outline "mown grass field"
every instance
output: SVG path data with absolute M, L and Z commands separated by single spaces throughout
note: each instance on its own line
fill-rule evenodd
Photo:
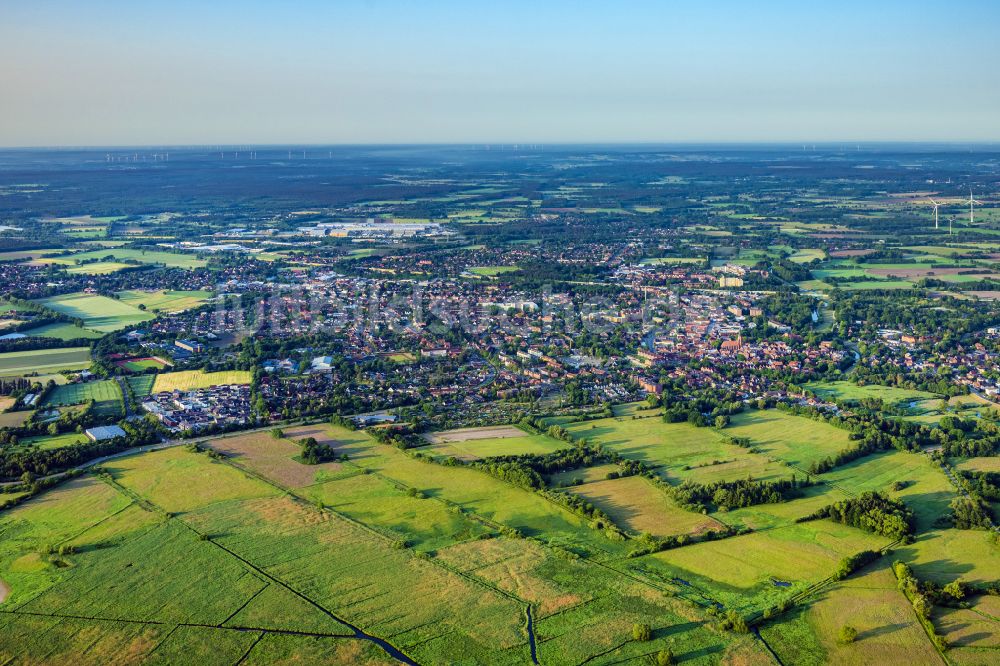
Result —
M 198 389 L 221 385 L 246 384 L 251 384 L 251 374 L 247 371 L 224 371 L 207 373 L 201 370 L 193 370 L 156 374 L 151 391 L 155 393 L 177 390 L 181 391 Z
M 69 316 L 82 319 L 86 328 L 104 333 L 113 331 L 154 318 L 152 313 L 142 311 L 126 303 L 105 296 L 81 293 L 76 293 L 57 296 L 40 300 L 39 303 Z
M 31 336 L 53 338 L 63 340 L 70 340 L 83 338 L 90 339 L 96 339 L 102 337 L 103 333 L 74 325 L 69 323 L 55 323 L 24 331 L 25 335 Z
M 20 441 L 20 444 L 24 446 L 35 446 L 42 450 L 48 450 L 62 448 L 75 445 L 89 441 L 85 435 L 74 433 L 56 435 L 49 435 L 27 438 Z
M 35 372 L 41 373 L 86 369 L 90 364 L 90 347 L 75 347 L 71 348 L 62 348 L 0 353 L 0 376 L 17 376 Z
M 100 380 L 90 382 L 70 384 L 56 387 L 48 394 L 42 406 L 46 407 L 50 406 L 75 405 L 93 400 L 97 402 L 114 401 L 122 401 L 121 389 L 115 380 Z

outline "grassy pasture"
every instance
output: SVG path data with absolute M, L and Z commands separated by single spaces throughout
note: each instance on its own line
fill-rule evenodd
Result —
M 179 312 L 197 307 L 201 305 L 212 296 L 212 292 L 206 291 L 185 291 L 163 290 L 153 291 L 132 290 L 119 292 L 118 295 L 123 303 L 136 307 L 143 304 L 149 311 L 170 313 Z
M 753 533 L 718 541 L 703 542 L 639 558 L 635 566 L 666 580 L 679 579 L 729 608 L 760 610 L 763 604 L 773 603 L 832 575 L 842 557 L 859 551 L 884 546 L 889 540 L 829 521 L 813 521 Z M 785 586 L 776 585 L 775 580 L 789 585 Z
M 573 487 L 567 491 L 583 498 L 606 513 L 619 527 L 634 534 L 648 533 L 659 537 L 683 534 L 699 534 L 712 529 L 720 529 L 722 525 L 710 517 L 681 509 L 661 490 L 657 488 L 648 480 L 639 476 L 630 476 L 624 478 L 596 481 Z
M 805 607 L 761 628 L 761 634 L 785 664 L 831 663 L 900 665 L 919 663 L 940 663 L 940 658 L 915 616 L 909 601 L 897 590 L 895 577 L 886 561 L 873 565 L 822 593 Z M 839 629 L 847 624 L 858 630 L 857 641 L 844 645 L 837 641 Z
M 964 460 L 956 465 L 957 468 L 964 471 L 972 471 L 1000 473 L 1000 456 L 994 456 L 990 457 L 983 457 L 971 458 Z
M 148 250 L 115 248 L 105 248 L 62 256 L 49 256 L 36 259 L 31 263 L 39 265 L 52 264 L 58 264 L 68 266 L 76 265 L 78 261 L 98 259 L 103 260 L 107 257 L 111 257 L 115 260 L 130 260 L 145 264 L 162 264 L 168 267 L 187 268 L 204 268 L 208 262 L 195 256 L 177 253 Z
M 329 481 L 309 488 L 307 495 L 340 513 L 377 529 L 392 538 L 404 540 L 417 551 L 432 551 L 459 542 L 476 538 L 490 531 L 481 523 L 477 522 L 450 508 L 443 503 L 430 498 L 413 496 L 387 480 L 371 474 L 356 474 L 349 477 Z
M 35 372 L 57 372 L 61 370 L 77 370 L 84 369 L 90 365 L 90 347 L 76 347 L 72 348 L 63 348 L 0 353 L 0 376 L 17 376 Z
M 53 338 L 63 340 L 69 340 L 82 338 L 93 339 L 103 337 L 103 333 L 85 328 L 79 327 L 69 323 L 62 322 L 62 323 L 49 324 L 44 326 L 24 331 L 25 335 L 32 336 Z
M 140 310 L 128 304 L 104 296 L 80 293 L 57 296 L 40 300 L 41 304 L 63 314 L 83 320 L 85 327 L 104 333 L 117 330 L 152 319 L 155 315 Z
M 245 384 L 251 384 L 251 376 L 249 372 L 236 370 L 205 373 L 203 370 L 191 370 L 157 374 L 151 392 L 156 393 L 167 391 L 179 390 L 184 391 L 205 388 L 222 385 Z
M 936 395 L 930 392 L 869 384 L 864 386 L 859 386 L 849 381 L 829 381 L 825 382 L 812 382 L 804 386 L 821 398 L 834 398 L 840 400 L 858 400 L 872 398 L 880 399 L 890 404 L 897 404 L 901 402 L 909 402 L 934 399 Z
M 24 424 L 33 412 L 35 410 L 21 410 L 23 411 L 5 412 L 0 414 L 0 428 L 18 427 Z
M 303 426 L 304 427 L 284 429 L 285 439 L 276 439 L 268 432 L 247 433 L 210 440 L 208 444 L 214 449 L 232 458 L 242 466 L 261 474 L 287 487 L 297 488 L 310 485 L 327 475 L 340 473 L 344 470 L 340 462 L 329 462 L 318 465 L 306 465 L 294 459 L 302 453 L 301 447 L 292 440 L 311 436 L 336 449 L 356 436 L 367 440 L 367 435 L 344 430 L 351 437 L 332 438 L 328 429 L 323 427 Z
M 804 248 L 795 250 L 795 252 L 788 257 L 789 260 L 796 263 L 806 263 L 818 259 L 825 259 L 825 250 L 818 248 Z
M 991 541 L 991 536 L 984 531 L 974 530 L 941 529 L 919 534 L 914 544 L 897 547 L 895 557 L 912 565 L 915 573 L 921 579 L 929 579 L 943 585 L 960 578 L 970 583 L 990 583 L 1000 581 L 1000 547 Z
M 492 522 L 516 528 L 526 535 L 539 537 L 575 550 L 601 555 L 607 553 L 620 554 L 625 546 L 608 539 L 602 534 L 588 527 L 586 520 L 530 492 L 512 486 L 476 470 L 459 467 L 452 468 L 414 459 L 397 449 L 370 441 L 357 443 L 344 448 L 352 463 L 409 487 L 413 487 L 431 497 L 459 505 L 465 510 Z
M 678 483 L 689 478 L 701 482 L 742 479 L 751 474 L 754 478 L 765 479 L 791 476 L 792 471 L 783 465 L 726 443 L 723 436 L 713 429 L 696 427 L 686 423 L 665 423 L 659 418 L 631 418 L 623 415 L 605 419 L 563 424 L 577 438 L 586 438 L 616 451 L 625 457 L 639 460 L 654 467 L 663 478 Z
M 766 456 L 777 458 L 800 469 L 807 469 L 811 464 L 852 445 L 847 432 L 822 422 L 799 416 L 792 415 L 776 410 L 755 410 L 735 415 L 725 432 L 730 435 L 749 438 L 753 444 L 761 449 Z
M 900 499 L 912 509 L 916 516 L 918 529 L 923 530 L 929 529 L 936 519 L 948 512 L 948 505 L 955 496 L 955 491 L 943 472 L 925 456 L 901 451 L 892 451 L 868 456 L 839 467 L 820 476 L 826 481 L 847 493 L 858 493 L 875 490 L 880 490 Z M 894 482 L 902 482 L 905 487 L 897 492 L 889 489 Z
M 163 369 L 167 367 L 165 363 L 155 358 L 142 358 L 140 359 L 134 359 L 123 361 L 119 361 L 117 365 L 131 372 L 140 373 L 151 368 L 159 370 Z
M 28 438 L 20 441 L 20 445 L 31 446 L 36 446 L 42 450 L 48 450 L 68 447 L 89 441 L 85 435 L 74 433 L 68 433 L 57 435 L 48 435 Z

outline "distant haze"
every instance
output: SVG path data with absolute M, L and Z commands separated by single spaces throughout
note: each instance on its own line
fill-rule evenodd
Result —
M 451 1 L 330 0 L 325 2 L 57 0 L 2 0 L 0 16 L 0 146 L 327 143 L 770 141 L 912 140 L 987 141 L 1000 140 L 1000 1 L 771 2 Z

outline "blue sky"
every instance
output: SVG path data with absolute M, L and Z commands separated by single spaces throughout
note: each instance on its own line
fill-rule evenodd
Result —
M 2 0 L 0 16 L 0 145 L 137 145 L 239 143 L 753 141 L 1000 140 L 1000 40 L 993 34 L 1000 23 L 1000 3 L 983 1 L 932 2 L 636 1 L 519 2 L 348 0 L 282 2 L 240 1 Z

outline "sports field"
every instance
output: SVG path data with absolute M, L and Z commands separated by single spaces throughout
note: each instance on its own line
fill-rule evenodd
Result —
M 205 388 L 222 385 L 245 384 L 250 384 L 252 377 L 248 371 L 224 371 L 207 373 L 201 370 L 191 370 L 157 374 L 151 392 L 156 393 L 167 391 L 179 390 L 184 391 Z
M 105 296 L 81 293 L 76 293 L 52 297 L 38 301 L 43 305 L 69 316 L 82 319 L 85 327 L 104 333 L 113 331 L 152 319 L 154 315 L 122 302 Z
M 131 372 L 140 373 L 150 368 L 159 370 L 168 367 L 161 359 L 150 357 L 136 358 L 117 361 L 116 365 Z
M 34 372 L 57 372 L 61 370 L 77 370 L 87 368 L 90 364 L 90 347 L 74 347 L 51 349 L 11 352 L 0 354 L 0 376 L 16 376 Z
M 120 402 L 122 399 L 121 390 L 116 380 L 100 380 L 91 382 L 68 384 L 56 387 L 46 396 L 43 407 L 82 404 L 93 400 L 97 402 L 115 401 Z

